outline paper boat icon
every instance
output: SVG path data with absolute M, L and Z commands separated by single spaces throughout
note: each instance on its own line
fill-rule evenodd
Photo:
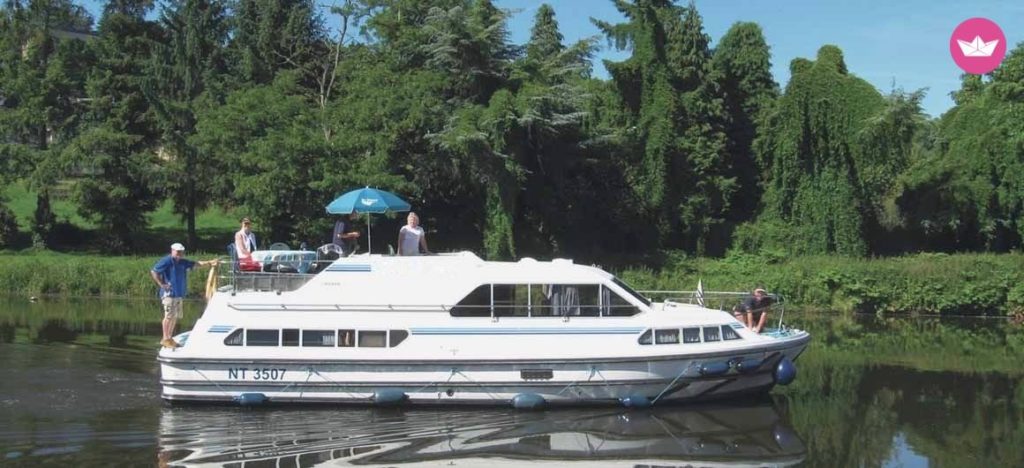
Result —
M 963 41 L 965 40 L 956 39 L 962 52 L 966 57 L 991 57 L 999 41 L 998 39 L 987 42 L 983 41 L 980 36 L 976 36 L 971 42 Z

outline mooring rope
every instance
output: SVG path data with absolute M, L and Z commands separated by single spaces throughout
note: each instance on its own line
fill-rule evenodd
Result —
M 693 368 L 697 364 L 692 361 L 691 365 L 683 369 L 683 371 L 672 380 L 658 395 L 655 399 L 650 402 L 652 406 L 681 378 L 686 374 L 686 372 Z
M 227 396 L 231 396 L 231 393 L 223 389 L 217 382 L 213 381 L 207 377 L 200 371 L 197 367 L 193 366 L 192 370 L 196 372 L 201 376 L 208 382 L 213 384 L 223 393 Z

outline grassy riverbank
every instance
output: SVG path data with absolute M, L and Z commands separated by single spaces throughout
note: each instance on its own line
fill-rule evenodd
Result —
M 659 271 L 645 267 L 623 268 L 615 272 L 638 289 L 694 289 L 700 278 L 706 290 L 744 291 L 760 285 L 786 296 L 788 304 L 801 308 L 856 312 L 912 312 L 946 314 L 1006 315 L 1024 310 L 1024 255 L 1016 254 L 920 254 L 911 256 L 879 259 L 855 259 L 840 257 L 814 257 L 782 258 L 740 255 L 719 259 L 670 258 Z M 28 296 L 49 295 L 147 298 L 155 295 L 155 289 L 147 274 L 158 256 L 111 257 L 40 252 L 0 253 L 0 294 Z M 202 293 L 206 277 L 205 268 L 190 274 L 190 293 L 197 297 Z M 190 259 L 210 259 L 213 254 L 191 253 Z
M 669 261 L 658 271 L 645 268 L 626 269 L 618 272 L 625 281 L 643 289 L 694 289 L 700 278 L 706 290 L 748 291 L 759 285 L 786 296 L 787 303 L 803 308 L 864 312 L 911 312 L 945 314 L 1005 315 L 1024 309 L 1024 254 L 919 254 L 910 256 L 876 259 L 860 259 L 832 256 L 785 258 L 765 256 L 734 255 L 723 259 L 696 259 L 680 258 Z

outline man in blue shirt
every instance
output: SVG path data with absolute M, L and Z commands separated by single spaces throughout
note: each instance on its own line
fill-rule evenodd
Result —
M 173 348 L 181 346 L 172 339 L 177 320 L 183 316 L 182 299 L 186 296 L 187 282 L 187 271 L 193 268 L 197 265 L 201 266 L 216 265 L 217 259 L 212 260 L 196 262 L 183 258 L 184 246 L 180 243 L 173 243 L 170 254 L 157 261 L 150 272 L 151 276 L 160 288 L 160 296 L 164 313 L 162 326 L 163 336 L 161 343 L 164 347 Z

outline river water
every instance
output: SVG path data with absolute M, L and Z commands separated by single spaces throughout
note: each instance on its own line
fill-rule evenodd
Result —
M 1024 467 L 1024 329 L 1002 319 L 880 318 L 791 314 L 789 322 L 815 334 L 811 345 L 798 362 L 798 381 L 758 399 L 636 410 L 597 408 L 525 412 L 508 409 L 388 409 L 323 407 L 259 408 L 168 406 L 160 400 L 156 359 L 159 311 L 149 302 L 90 300 L 34 303 L 0 299 L 0 465 L 7 466 L 424 466 L 521 466 L 525 465 L 654 467 L 681 466 L 1003 466 Z M 187 317 L 197 317 L 199 303 L 187 307 Z

